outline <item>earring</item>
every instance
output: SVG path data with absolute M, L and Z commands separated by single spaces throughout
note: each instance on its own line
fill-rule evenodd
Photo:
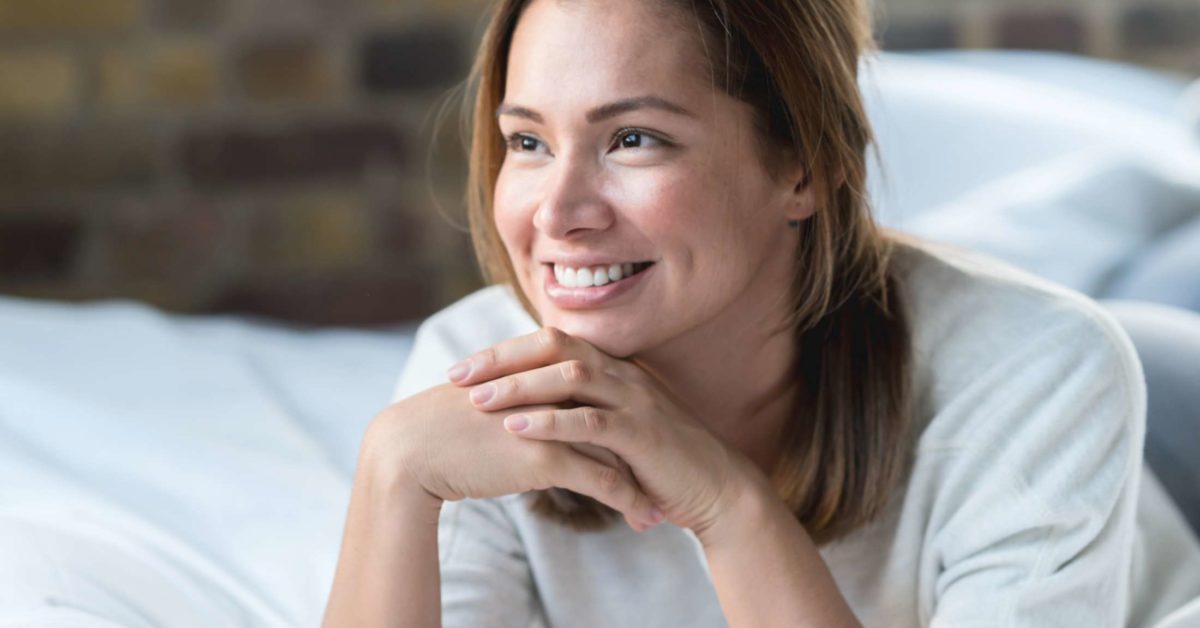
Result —
M 801 224 L 802 221 L 798 220 L 788 220 L 787 223 L 788 226 L 794 228 L 798 228 Z

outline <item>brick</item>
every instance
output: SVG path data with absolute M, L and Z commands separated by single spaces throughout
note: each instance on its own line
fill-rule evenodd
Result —
M 217 98 L 218 77 L 216 53 L 212 45 L 201 40 L 189 41 L 161 41 L 151 48 L 148 71 L 149 93 L 156 103 L 167 106 L 193 106 L 211 103 Z
M 138 26 L 143 18 L 144 0 L 0 0 L 0 31 L 10 31 L 25 34 L 76 34 L 93 32 L 99 34 L 127 31 Z
M 292 39 L 254 43 L 241 52 L 236 61 L 236 77 L 242 92 L 252 100 L 267 102 L 290 101 L 320 101 L 329 99 L 336 89 L 331 60 L 316 40 Z
M 960 45 L 960 35 L 957 23 L 947 19 L 932 19 L 928 21 L 889 23 L 883 29 L 881 35 L 881 44 L 883 48 L 891 50 L 909 50 L 955 48 Z
M 439 88 L 455 83 L 465 77 L 468 65 L 464 53 L 464 47 L 447 24 L 430 24 L 423 28 L 371 35 L 364 43 L 361 49 L 361 79 L 363 87 L 370 92 L 379 93 L 414 91 Z
M 82 125 L 33 124 L 0 126 L 0 194 L 56 194 L 70 192 L 144 187 L 156 176 L 158 141 L 156 129 L 145 121 L 136 119 L 117 122 L 92 122 Z
M 211 312 L 262 316 L 312 325 L 364 326 L 386 325 L 418 320 L 427 316 L 443 305 L 436 299 L 438 278 L 426 269 L 414 267 L 393 274 L 337 273 L 304 277 L 279 277 L 245 278 L 229 286 L 204 309 Z
M 201 286 L 206 277 L 218 271 L 232 245 L 228 222 L 216 204 L 199 199 L 163 197 L 122 204 L 106 212 L 98 227 L 101 254 L 98 263 L 105 271 L 102 280 L 111 285 L 156 284 L 183 286 Z
M 69 277 L 74 270 L 84 232 L 83 227 L 78 220 L 62 216 L 17 216 L 0 217 L 0 280 L 7 284 L 24 283 L 32 280 L 59 279 Z
M 249 259 L 255 268 L 275 271 L 284 270 L 327 270 L 366 265 L 374 249 L 375 230 L 371 218 L 361 198 L 354 194 L 326 192 L 307 195 L 256 210 L 250 220 L 249 245 Z
M 231 17 L 242 32 L 310 32 L 316 30 L 327 33 L 331 27 L 336 26 L 348 16 L 357 13 L 357 6 L 362 0 L 236 0 L 232 5 Z
M 399 167 L 403 164 L 402 141 L 398 130 L 390 124 L 379 122 L 330 122 L 291 125 L 275 129 L 263 129 L 258 126 L 209 130 L 194 130 L 186 134 L 180 144 L 181 159 L 188 176 L 197 184 L 215 186 L 305 180 L 316 177 L 344 177 L 361 174 L 368 163 Z
M 1081 15 L 1071 11 L 1015 9 L 1001 12 L 996 21 L 996 44 L 1003 48 L 1050 50 L 1073 52 L 1082 52 L 1086 49 L 1087 39 L 1086 25 Z
M 1190 3 L 1177 5 L 1159 4 L 1146 4 L 1130 8 L 1123 13 L 1121 20 L 1122 40 L 1125 46 L 1133 48 L 1159 49 L 1177 46 L 1187 46 L 1195 49 L 1200 41 L 1200 5 Z
M 427 0 L 416 6 L 412 0 L 367 0 L 368 8 L 383 12 L 396 10 L 403 11 L 407 14 L 418 12 L 425 15 L 435 15 L 460 19 L 464 16 L 477 16 L 485 13 L 492 3 L 488 0 Z
M 0 114 L 62 114 L 71 110 L 75 105 L 81 81 L 81 73 L 70 53 L 58 50 L 16 50 L 0 52 Z
M 479 14 L 487 10 L 490 3 L 486 0 L 433 0 L 432 7 L 439 10 L 450 11 L 456 12 L 460 15 L 465 14 Z M 410 0 L 390 0 L 393 2 L 406 2 Z
M 224 22 L 229 10 L 229 0 L 155 0 L 154 21 L 157 26 L 172 31 L 205 31 L 214 29 Z
M 143 103 L 145 99 L 145 87 L 143 79 L 145 68 L 142 57 L 129 50 L 117 49 L 101 51 L 97 56 L 95 62 L 95 99 L 100 105 L 110 107 L 125 107 Z

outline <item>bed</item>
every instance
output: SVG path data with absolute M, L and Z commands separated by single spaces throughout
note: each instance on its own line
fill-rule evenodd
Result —
M 301 329 L 248 319 L 170 315 L 129 301 L 74 305 L 0 297 L 0 627 L 318 626 L 332 579 L 359 439 L 371 416 L 386 405 L 412 342 L 413 323 L 377 330 Z M 1185 80 L 1126 66 L 1060 55 L 979 51 L 882 56 L 864 67 L 864 88 L 882 147 L 870 179 L 879 217 L 887 226 L 983 250 L 1097 297 L 1145 298 L 1147 266 L 1163 270 L 1162 249 L 1188 251 L 1185 238 L 1200 236 L 1200 113 L 1187 104 Z M 1161 300 L 1200 311 L 1200 273 L 1175 273 L 1170 262 L 1153 285 L 1168 288 Z

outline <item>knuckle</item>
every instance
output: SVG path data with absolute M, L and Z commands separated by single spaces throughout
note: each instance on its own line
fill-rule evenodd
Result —
M 570 360 L 563 363 L 561 368 L 563 377 L 568 383 L 578 385 L 587 383 L 591 378 L 591 371 L 589 366 L 581 360 Z
M 584 407 L 579 410 L 583 425 L 588 432 L 596 434 L 601 434 L 607 431 L 609 424 L 609 420 L 606 415 L 596 408 L 592 407 Z
M 610 494 L 616 491 L 621 481 L 621 475 L 616 469 L 611 467 L 601 465 L 597 473 L 597 478 L 598 486 L 602 494 Z
M 566 333 L 554 327 L 546 327 L 538 331 L 536 338 L 538 344 L 542 349 L 548 353 L 554 354 L 559 352 L 566 347 L 568 341 L 568 337 Z
M 481 366 L 488 367 L 496 365 L 499 361 L 499 356 L 495 347 L 489 347 L 478 353 L 478 362 Z
M 522 388 L 522 383 L 518 377 L 508 377 L 497 382 L 497 394 L 510 399 L 519 398 Z

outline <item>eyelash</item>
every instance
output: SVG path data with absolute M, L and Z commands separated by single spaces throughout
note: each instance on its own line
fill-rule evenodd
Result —
M 611 149 L 619 147 L 621 140 L 625 137 L 632 134 L 637 134 L 648 137 L 659 143 L 664 147 L 670 147 L 674 145 L 657 134 L 640 128 L 632 127 L 626 127 L 615 132 L 609 143 L 609 148 Z M 514 133 L 503 138 L 506 149 L 515 152 L 533 152 L 519 150 L 521 140 L 530 139 L 541 143 L 541 141 L 529 135 L 522 133 Z

